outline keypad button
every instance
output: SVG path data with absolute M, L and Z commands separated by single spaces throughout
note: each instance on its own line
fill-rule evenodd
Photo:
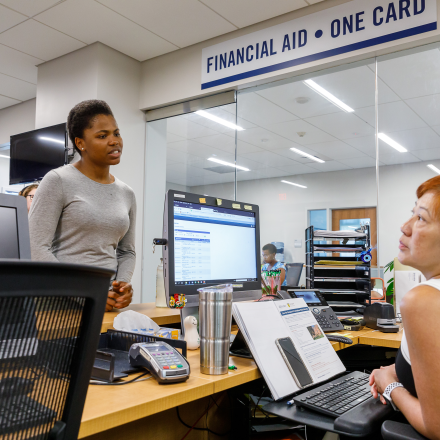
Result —
M 170 367 L 171 369 L 175 369 L 178 367 L 175 365 L 171 365 Z
M 176 366 L 179 368 L 183 368 L 183 365 L 179 364 Z
M 169 368 L 169 366 L 163 366 L 163 368 L 164 370 L 168 370 Z

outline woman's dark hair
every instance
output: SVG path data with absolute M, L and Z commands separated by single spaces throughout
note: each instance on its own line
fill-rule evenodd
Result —
M 84 130 L 92 126 L 94 118 L 99 115 L 113 115 L 112 111 L 107 103 L 101 100 L 87 100 L 81 102 L 70 110 L 67 120 L 67 128 L 70 139 L 76 151 L 81 155 L 81 151 L 77 147 L 75 143 L 75 138 L 83 138 Z
M 262 250 L 268 250 L 272 255 L 272 253 L 275 254 L 277 253 L 277 249 L 275 245 L 271 244 L 265 244 L 267 245 L 263 246 Z

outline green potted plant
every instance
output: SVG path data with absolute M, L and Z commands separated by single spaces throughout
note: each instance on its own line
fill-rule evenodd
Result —
M 394 276 L 393 276 L 388 280 L 387 279 L 386 297 L 386 301 L 391 304 L 394 304 Z M 391 261 L 391 262 L 384 266 L 384 274 L 388 271 L 393 275 L 394 268 L 394 260 Z

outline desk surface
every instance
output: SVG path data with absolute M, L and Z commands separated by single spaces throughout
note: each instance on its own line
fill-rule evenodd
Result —
M 79 436 L 81 438 L 107 430 L 163 411 L 228 389 L 262 377 L 253 360 L 235 357 L 230 358 L 231 364 L 235 364 L 238 369 L 234 371 L 229 371 L 227 375 L 215 376 L 200 374 L 199 350 L 195 351 L 188 351 L 188 360 L 191 366 L 191 375 L 187 382 L 173 385 L 160 385 L 153 379 L 137 383 L 120 386 L 106 386 L 90 385 L 87 396 Z M 353 345 L 362 344 L 383 346 L 398 348 L 403 333 L 382 333 L 369 329 L 356 332 L 340 332 L 353 340 Z M 337 351 L 350 346 L 333 341 L 332 346 Z
M 171 324 L 180 323 L 180 309 L 160 308 L 156 307 L 155 303 L 145 303 L 143 304 L 133 304 L 121 310 L 117 310 L 110 312 L 106 312 L 104 315 L 101 331 L 102 333 L 113 327 L 113 322 L 118 313 L 131 310 L 147 315 L 149 317 L 159 325 L 164 326 Z

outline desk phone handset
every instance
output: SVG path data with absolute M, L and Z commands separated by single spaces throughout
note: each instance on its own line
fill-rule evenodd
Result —
M 288 289 L 288 292 L 292 298 L 303 298 L 317 321 L 324 332 L 329 332 L 343 330 L 343 326 L 340 322 L 332 308 L 328 304 L 320 292 L 316 290 L 294 289 Z
M 131 365 L 135 367 L 141 366 L 149 370 L 152 376 L 160 383 L 172 383 L 185 381 L 189 378 L 190 372 L 190 366 L 186 359 L 174 348 L 164 342 L 158 341 L 153 343 L 137 343 L 132 345 L 129 352 L 129 360 Z

